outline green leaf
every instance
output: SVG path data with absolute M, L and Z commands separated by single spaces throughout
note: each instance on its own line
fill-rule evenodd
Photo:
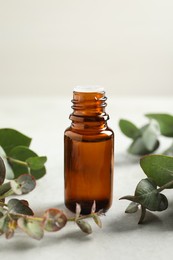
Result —
M 15 178 L 25 173 L 29 173 L 29 170 L 27 166 L 16 163 L 11 160 L 10 162 L 10 158 L 18 160 L 25 162 L 28 158 L 32 157 L 37 156 L 37 154 L 28 148 L 23 146 L 18 146 L 14 148 L 13 148 L 9 154 L 9 160 L 12 168 L 15 175 Z
M 23 146 L 18 146 L 11 150 L 11 151 L 9 155 L 10 158 L 23 161 L 24 162 L 26 162 L 26 160 L 32 157 L 37 157 L 37 154 L 28 148 Z M 25 173 L 29 173 L 29 167 L 16 163 L 11 160 L 11 166 L 14 172 L 15 176 L 15 178 Z M 38 179 L 44 176 L 46 172 L 46 171 L 45 167 L 41 167 L 43 168 L 36 170 L 32 170 L 31 168 L 30 173 L 36 178 L 34 179 Z
M 136 188 L 135 195 L 133 196 L 128 195 L 121 198 L 119 199 L 126 199 L 134 202 L 140 204 L 145 208 L 146 208 L 152 211 L 161 211 L 165 210 L 168 206 L 168 201 L 166 197 L 162 194 L 158 192 L 156 188 L 156 184 L 151 181 L 152 180 L 146 179 L 144 179 L 140 181 Z
M 121 119 L 119 122 L 119 126 L 124 135 L 125 135 L 130 138 L 134 139 L 137 138 L 140 134 L 140 130 L 131 122 L 127 120 Z
M 141 157 L 140 164 L 141 168 L 142 168 L 146 175 L 154 181 L 160 187 L 171 181 L 173 181 L 173 157 L 166 156 L 162 155 L 150 155 L 142 158 Z M 169 188 L 173 188 L 173 185 L 169 187 Z
M 51 208 L 47 210 L 46 210 L 43 217 L 43 222 L 42 224 L 45 230 L 51 232 L 59 231 L 61 229 L 65 226 L 67 222 L 67 218 L 65 214 L 61 211 L 59 209 Z
M 125 213 L 133 213 L 137 212 L 138 208 L 138 203 L 136 203 L 132 201 L 127 208 L 126 207 Z
M 44 167 L 43 168 L 36 170 L 32 170 L 32 168 L 30 172 L 32 175 L 36 180 L 42 178 L 46 173 L 46 168 Z
M 8 232 L 8 226 L 10 221 L 10 217 L 8 215 L 4 215 L 4 216 L 0 218 L 0 235 L 1 235 Z
M 159 125 L 156 120 L 151 120 L 149 124 L 144 127 L 146 128 L 143 128 L 142 139 L 144 144 L 148 151 L 149 151 L 153 152 L 157 146 L 158 140 L 157 141 L 159 134 L 160 136 L 160 129 Z
M 26 206 L 26 202 L 22 200 L 14 199 L 10 199 L 8 202 L 8 209 L 10 213 L 17 213 L 27 215 L 33 216 L 34 214 L 30 207 L 27 204 Z
M 7 155 L 8 155 L 11 150 L 15 147 L 21 145 L 28 147 L 30 147 L 29 146 L 31 142 L 31 138 L 30 138 L 23 134 L 18 131 L 14 130 L 15 129 L 3 128 L 5 129 L 0 129 L 0 146 L 2 146 Z
M 160 211 L 164 210 L 168 207 L 168 203 L 167 199 L 164 195 L 159 193 L 157 190 L 157 185 L 152 181 L 148 179 L 144 179 L 140 181 L 136 188 L 135 193 L 135 197 L 137 198 L 137 202 L 139 203 L 146 208 L 152 211 Z
M 147 117 L 151 119 L 155 119 L 158 122 L 160 126 L 161 134 L 168 137 L 173 137 L 173 116 L 168 114 L 146 114 L 146 118 Z
M 26 233 L 31 237 L 38 240 L 42 239 L 44 234 L 44 231 L 42 227 L 40 222 L 36 220 L 29 218 L 19 218 L 17 222 L 19 227 Z
M 5 179 L 5 177 L 6 171 L 4 162 L 2 158 L 0 156 L 0 185 L 2 185 Z
M 24 175 L 20 175 L 17 179 L 10 181 L 10 184 L 12 189 L 14 193 L 18 195 L 25 194 L 26 194 L 30 192 L 35 188 L 36 184 L 34 177 L 28 174 L 22 174 Z
M 27 161 L 29 167 L 33 170 L 38 170 L 43 168 L 46 161 L 47 161 L 47 157 L 43 156 L 41 157 L 31 157 L 26 160 L 26 163 Z
M 91 234 L 92 233 L 92 229 L 89 223 L 86 222 L 82 220 L 77 220 L 76 223 L 79 227 L 84 233 Z
M 9 182 L 2 184 L 0 187 L 0 196 L 1 196 L 9 191 L 11 188 L 10 182 Z
M 1 146 L 0 147 L 0 155 L 4 163 L 6 171 L 6 175 L 5 178 L 8 179 L 13 179 L 14 177 L 14 173 L 7 159 L 7 156 L 5 152 Z
M 16 228 L 16 220 L 14 220 L 10 217 L 8 215 L 4 215 L 4 216 L 0 218 L 0 235 L 1 235 L 5 233 L 5 237 L 8 239 L 12 238 L 14 234 L 14 232 Z
M 96 214 L 94 214 L 93 217 L 94 222 L 96 223 L 98 227 L 102 228 L 102 223 L 100 217 Z
M 144 141 L 142 137 L 138 137 L 138 138 L 134 140 L 128 149 L 128 152 L 134 155 L 145 155 L 155 151 L 159 146 L 159 142 L 158 139 L 155 145 L 152 150 L 149 151 L 146 147 Z

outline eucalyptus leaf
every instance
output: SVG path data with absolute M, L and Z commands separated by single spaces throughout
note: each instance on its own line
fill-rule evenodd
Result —
M 61 229 L 65 226 L 67 222 L 67 218 L 65 214 L 61 211 L 59 209 L 51 208 L 47 210 L 46 210 L 43 217 L 43 221 L 42 224 L 45 230 L 51 232 L 59 231 Z
M 76 204 L 76 212 L 75 210 L 76 214 L 75 219 L 77 220 L 79 218 L 81 211 L 81 205 L 77 203 Z
M 3 183 L 0 187 L 0 196 L 1 196 L 9 191 L 11 188 L 10 182 L 5 182 L 7 183 Z
M 6 238 L 9 239 L 13 237 L 14 236 L 14 232 L 17 226 L 17 221 L 12 219 L 10 219 L 10 221 L 8 223 L 8 227 L 6 232 L 5 233 Z
M 91 209 L 91 214 L 96 212 L 96 201 L 94 199 Z
M 140 134 L 140 130 L 131 122 L 127 120 L 121 119 L 119 122 L 119 126 L 124 135 L 125 135 L 130 138 L 132 139 L 136 139 Z
M 28 158 L 35 156 L 37 156 L 37 154 L 28 148 L 23 146 L 18 146 L 14 148 L 13 148 L 9 154 L 9 159 L 10 163 L 16 178 L 22 174 L 27 173 L 29 173 L 29 169 L 27 165 L 22 165 L 14 162 L 13 159 L 18 160 L 25 162 Z M 11 161 L 10 159 L 11 157 L 12 159 Z
M 10 221 L 10 217 L 7 215 L 5 215 L 1 217 L 0 220 L 0 235 L 4 234 L 4 233 L 8 232 L 8 226 Z
M 5 152 L 1 146 L 0 147 L 0 155 L 3 161 L 5 166 L 6 172 L 5 178 L 8 179 L 13 179 L 14 177 L 14 173 L 7 159 L 7 156 Z
M 5 234 L 5 237 L 8 239 L 12 238 L 14 234 L 14 230 L 16 229 L 16 221 L 12 219 L 7 215 L 4 215 L 4 216 L 0 218 L 0 235 Z
M 171 181 L 173 181 L 173 157 L 166 156 L 162 155 L 150 155 L 143 157 L 140 161 L 140 165 L 146 175 L 154 181 L 160 187 L 170 182 Z M 173 185 L 171 185 L 171 186 L 167 188 L 173 188 Z
M 98 227 L 102 228 L 102 223 L 100 218 L 96 213 L 93 217 L 94 222 L 96 223 Z
M 32 170 L 31 168 L 30 172 L 32 175 L 36 180 L 42 178 L 46 173 L 46 168 L 45 167 L 41 167 L 43 168 L 36 170 Z
M 35 188 L 36 184 L 34 177 L 28 174 L 22 174 L 24 175 L 20 175 L 17 179 L 10 181 L 10 184 L 12 189 L 14 193 L 18 195 L 25 194 L 26 194 L 30 192 Z
M 2 158 L 0 156 L 0 185 L 2 185 L 5 179 L 5 177 L 6 171 L 4 162 Z
M 83 220 L 77 220 L 76 223 L 83 232 L 87 234 L 91 234 L 92 233 L 92 229 L 90 224 L 87 222 Z
M 135 192 L 135 196 L 140 204 L 146 208 L 152 211 L 160 211 L 164 210 L 168 207 L 168 203 L 167 199 L 164 195 L 159 193 L 157 190 L 157 185 L 152 181 L 148 179 L 144 179 L 140 181 L 136 188 Z
M 43 168 L 45 163 L 47 160 L 48 159 L 44 156 L 40 157 L 31 157 L 26 160 L 26 163 L 27 161 L 29 167 L 33 170 L 38 170 Z
M 162 114 L 164 113 L 159 114 L 149 113 L 151 114 L 146 114 L 146 118 L 147 116 L 148 118 L 157 120 L 157 122 L 158 122 L 160 126 L 161 134 L 168 137 L 173 137 L 173 116 L 168 114 Z
M 134 140 L 128 149 L 128 152 L 134 155 L 140 155 L 140 156 L 148 154 L 155 151 L 159 146 L 159 142 L 157 139 L 157 143 L 156 141 L 155 145 L 152 150 L 149 151 L 146 147 L 145 143 L 144 142 L 143 137 L 138 137 L 138 138 Z
M 17 222 L 19 227 L 31 237 L 35 239 L 40 240 L 42 237 L 43 239 L 44 232 L 43 230 L 40 222 L 36 220 L 28 218 L 19 218 Z
M 29 146 L 31 142 L 31 138 L 30 138 L 16 130 L 8 128 L 3 128 L 5 129 L 0 129 L 0 146 L 2 146 L 7 155 L 8 155 L 11 150 L 15 147 L 21 145 L 28 147 L 30 147 Z
M 144 179 L 140 181 L 136 188 L 134 196 L 130 196 L 130 195 L 122 197 L 121 199 L 126 199 L 134 202 L 140 204 L 145 208 L 146 208 L 152 211 L 161 211 L 165 210 L 168 206 L 168 201 L 166 197 L 162 194 L 158 192 L 157 187 L 157 186 L 152 180 L 148 179 Z
M 8 202 L 8 209 L 10 213 L 17 213 L 27 215 L 33 216 L 34 214 L 30 207 L 25 204 L 27 203 L 23 202 L 23 200 L 14 199 L 10 199 Z
M 137 212 L 138 208 L 138 203 L 136 203 L 132 201 L 128 206 L 125 211 L 125 213 L 133 213 Z
M 15 175 L 15 178 L 21 175 L 22 174 L 26 173 L 30 173 L 36 178 L 34 179 L 38 179 L 44 176 L 46 172 L 46 170 L 44 166 L 40 169 L 36 170 L 29 170 L 29 168 L 26 162 L 26 164 L 27 165 L 23 165 L 16 163 L 15 162 L 13 159 L 20 160 L 24 162 L 28 159 L 32 157 L 37 157 L 37 154 L 30 149 L 26 147 L 22 146 L 18 146 L 11 150 L 11 151 L 9 155 L 10 158 L 12 158 L 11 163 L 11 165 Z
M 143 128 L 142 139 L 144 144 L 147 149 L 147 150 L 153 152 L 156 148 L 158 143 L 158 139 L 157 141 L 159 134 L 160 136 L 160 129 L 159 125 L 156 120 L 151 120 L 149 124 L 145 127 L 145 131 Z

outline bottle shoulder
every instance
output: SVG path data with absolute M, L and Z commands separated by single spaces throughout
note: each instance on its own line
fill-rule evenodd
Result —
M 111 134 L 114 135 L 114 131 L 109 127 L 108 126 L 104 128 L 100 128 L 100 129 L 98 128 L 94 129 L 96 128 L 91 129 L 93 128 L 85 129 L 78 129 L 74 128 L 71 126 L 70 126 L 66 128 L 64 132 L 64 133 L 68 133 L 72 132 L 80 134 L 87 134 L 85 135 L 89 134 L 89 135 L 93 133 L 95 134 L 97 134 L 95 133 L 100 134 L 104 133 L 109 135 Z
M 91 129 L 86 131 L 85 130 L 81 131 L 71 128 L 73 127 L 69 127 L 65 130 L 64 134 L 65 138 L 68 138 L 76 140 L 85 140 L 96 141 L 100 140 L 113 139 L 114 137 L 114 133 L 112 129 L 108 127 L 104 128 L 106 129 L 102 129 L 95 131 L 97 130 L 92 131 Z

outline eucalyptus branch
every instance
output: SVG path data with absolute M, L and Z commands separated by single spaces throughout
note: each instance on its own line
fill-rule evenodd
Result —
M 24 201 L 15 199 L 11 199 L 7 204 L 1 203 L 0 208 L 2 213 L 2 209 L 4 209 L 4 213 L 0 218 L 0 233 L 5 234 L 6 238 L 11 238 L 14 234 L 15 230 L 19 227 L 31 237 L 39 240 L 44 236 L 44 231 L 53 232 L 58 231 L 65 226 L 67 222 L 72 222 L 76 223 L 79 228 L 85 233 L 89 234 L 93 232 L 90 224 L 83 219 L 87 219 L 92 218 L 97 225 L 101 228 L 101 221 L 99 217 L 102 213 L 100 212 L 95 212 L 91 210 L 91 214 L 85 215 L 80 215 L 80 211 L 76 211 L 76 216 L 72 218 L 67 216 L 61 210 L 54 208 L 49 209 L 45 211 L 45 212 L 42 216 L 38 217 L 34 215 L 27 202 L 28 201 Z
M 140 165 L 147 177 L 146 179 L 142 179 L 138 184 L 136 188 L 135 192 L 133 196 L 125 196 L 120 199 L 126 199 L 132 201 L 126 210 L 126 213 L 135 213 L 138 209 L 138 205 L 141 205 L 141 217 L 139 223 L 143 222 L 146 212 L 146 210 L 155 211 L 162 211 L 167 209 L 168 205 L 168 200 L 165 195 L 161 193 L 163 190 L 173 188 L 173 157 L 162 155 L 148 155 L 140 159 Z
M 144 115 L 150 120 L 146 124 L 139 128 L 134 124 L 128 120 L 122 119 L 119 122 L 119 126 L 123 134 L 127 137 L 133 140 L 127 151 L 132 154 L 134 155 L 143 156 L 141 155 L 151 154 L 157 150 L 160 145 L 160 142 L 159 137 L 162 136 L 168 137 L 172 139 L 173 135 L 173 116 L 168 114 L 146 114 L 148 115 Z M 173 143 L 169 148 L 162 152 L 162 154 L 170 156 L 173 156 Z

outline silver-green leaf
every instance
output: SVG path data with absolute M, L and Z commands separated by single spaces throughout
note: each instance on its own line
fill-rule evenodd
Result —
M 156 146 L 157 146 L 158 138 L 160 134 L 160 129 L 159 125 L 156 120 L 151 120 L 149 124 L 145 127 L 145 129 L 142 134 L 142 139 L 144 144 L 147 149 L 147 150 L 152 152 L 154 151 Z
M 31 237 L 37 240 L 38 240 L 42 239 L 44 235 L 44 231 L 40 222 L 31 218 L 26 218 L 20 217 L 22 218 L 19 218 L 17 222 L 19 227 L 26 233 Z
M 128 206 L 125 211 L 125 213 L 133 213 L 137 212 L 138 208 L 138 203 L 136 203 L 132 201 Z
M 10 184 L 12 189 L 14 193 L 18 195 L 25 194 L 29 193 L 30 192 L 35 188 L 36 184 L 35 178 L 32 176 L 28 174 L 22 174 L 24 175 L 20 175 L 17 179 L 10 181 Z
M 151 119 L 155 119 L 158 122 L 160 126 L 161 134 L 168 137 L 173 137 L 173 116 L 168 114 L 166 114 L 160 113 L 162 114 L 154 113 L 149 113 L 151 114 L 146 114 L 147 117 Z

